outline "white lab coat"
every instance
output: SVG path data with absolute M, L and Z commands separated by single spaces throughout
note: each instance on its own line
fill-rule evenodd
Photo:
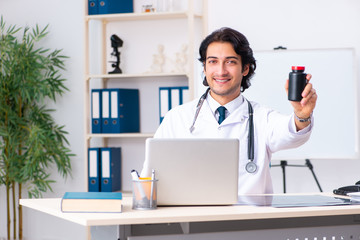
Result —
M 245 170 L 245 166 L 248 161 L 247 149 L 248 145 L 248 105 L 246 100 L 219 125 L 210 108 L 208 101 L 205 100 L 194 126 L 194 131 L 190 133 L 190 128 L 192 124 L 196 110 L 198 99 L 174 108 L 167 113 L 160 126 L 153 137 L 160 138 L 237 138 L 240 142 L 238 194 L 253 194 L 272 193 L 273 191 L 270 173 L 270 162 L 272 154 L 277 151 L 296 147 L 300 146 L 309 139 L 313 122 L 313 120 L 309 128 L 296 133 L 293 116 L 286 116 L 267 108 L 261 106 L 255 102 L 251 102 L 254 112 L 254 140 L 255 146 L 254 157 L 254 161 L 258 167 L 256 173 L 249 173 Z M 142 175 L 150 175 L 150 169 L 147 169 L 147 165 L 145 161 Z

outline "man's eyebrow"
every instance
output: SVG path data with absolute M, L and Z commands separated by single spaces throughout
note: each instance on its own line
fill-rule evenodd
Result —
M 228 59 L 234 59 L 238 60 L 241 59 L 237 56 L 229 56 L 225 58 Z
M 239 57 L 235 56 L 229 56 L 224 59 L 235 59 L 239 60 Z M 218 57 L 214 56 L 209 56 L 205 59 L 211 59 L 209 58 L 214 59 L 218 59 Z

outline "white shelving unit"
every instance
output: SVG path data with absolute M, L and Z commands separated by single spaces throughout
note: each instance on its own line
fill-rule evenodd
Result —
M 88 0 L 84 0 L 86 11 L 84 21 L 85 25 L 84 48 L 85 46 L 84 99 L 85 106 L 84 117 L 85 136 L 84 153 L 86 184 L 88 176 L 88 147 L 120 146 L 122 150 L 122 190 L 130 190 L 130 182 L 124 174 L 132 168 L 138 167 L 144 156 L 144 142 L 146 138 L 152 137 L 159 123 L 159 114 L 158 107 L 159 103 L 158 90 L 159 86 L 185 85 L 189 87 L 190 98 L 194 98 L 194 81 L 196 73 L 197 50 L 200 41 L 207 32 L 207 0 L 185 0 L 186 9 L 170 12 L 134 13 L 96 15 L 87 15 Z M 98 88 L 116 87 L 133 88 L 138 88 L 140 92 L 140 133 L 106 134 L 91 134 L 90 93 L 94 85 Z M 159 33 L 163 35 L 165 48 L 169 45 L 180 47 L 184 42 L 176 42 L 177 38 L 170 32 L 175 32 L 185 40 L 188 49 L 186 72 L 177 72 L 166 70 L 160 73 L 144 73 L 146 69 L 151 63 L 151 50 L 157 45 L 153 43 L 160 40 Z M 124 70 L 122 74 L 106 74 L 109 70 L 108 62 L 110 57 L 110 41 L 106 40 L 113 34 L 124 34 L 118 37 L 124 38 L 124 46 L 119 49 L 121 61 L 120 68 Z M 147 47 L 150 51 L 137 50 L 136 43 L 140 47 Z M 97 61 L 93 62 L 96 48 L 100 57 L 95 57 Z M 95 37 L 101 39 L 97 42 L 91 40 Z M 148 26 L 154 26 L 154 35 L 151 30 Z M 161 25 L 161 29 L 156 30 L 156 25 Z M 94 73 L 93 68 L 101 69 Z M 128 64 L 122 68 L 122 62 Z M 167 36 L 171 35 L 172 39 L 168 40 Z M 130 164 L 134 159 L 136 165 Z M 151 41 L 152 37 L 158 40 Z M 94 22 L 99 28 L 94 27 Z M 131 38 L 132 34 L 136 37 Z

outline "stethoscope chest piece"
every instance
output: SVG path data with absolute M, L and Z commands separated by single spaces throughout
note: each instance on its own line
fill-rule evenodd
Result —
M 249 160 L 249 161 L 246 165 L 245 167 L 247 172 L 249 173 L 253 173 L 256 172 L 257 168 L 257 166 L 253 161 Z

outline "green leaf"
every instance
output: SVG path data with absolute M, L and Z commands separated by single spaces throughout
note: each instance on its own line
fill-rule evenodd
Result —
M 38 25 L 32 28 L 28 27 L 17 27 L 13 25 L 7 26 L 1 15 L 0 26 L 0 155 L 0 184 L 11 184 L 11 182 L 23 183 L 27 185 L 28 193 L 30 197 L 39 197 L 44 192 L 52 190 L 51 185 L 54 181 L 50 179 L 50 172 L 55 165 L 59 174 L 65 178 L 71 174 L 71 159 L 74 155 L 68 147 L 69 143 L 66 137 L 67 133 L 64 126 L 58 125 L 51 115 L 54 110 L 46 108 L 45 102 L 54 101 L 68 89 L 65 85 L 65 80 L 61 76 L 65 68 L 65 61 L 68 57 L 61 55 L 61 50 L 44 49 L 41 45 L 41 41 L 48 35 L 48 24 L 43 29 Z M 17 34 L 22 30 L 22 35 Z

